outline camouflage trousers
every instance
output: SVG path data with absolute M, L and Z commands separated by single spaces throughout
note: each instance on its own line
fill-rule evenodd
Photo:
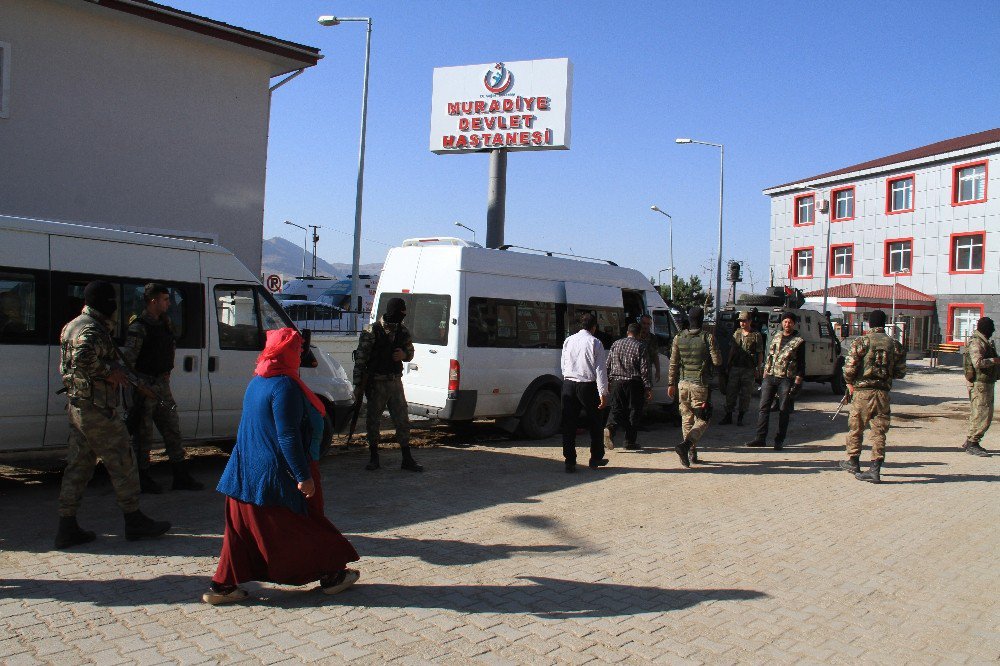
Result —
M 979 443 L 989 428 L 994 414 L 995 383 L 989 382 L 976 382 L 970 386 L 969 393 L 971 408 L 969 420 L 969 431 L 968 440 L 973 443 Z
M 388 410 L 396 430 L 398 443 L 402 446 L 408 446 L 410 437 L 410 425 L 408 415 L 408 408 L 402 383 L 400 376 L 390 378 L 369 378 L 366 394 L 367 401 L 366 414 L 366 430 L 369 447 L 377 447 L 380 436 L 380 422 L 383 411 Z
M 732 413 L 737 405 L 738 396 L 738 410 L 741 414 L 747 411 L 753 392 L 755 373 L 755 369 L 747 367 L 730 367 L 728 373 L 728 382 L 725 388 L 726 394 L 726 400 L 725 413 Z
M 872 461 L 884 459 L 886 442 L 886 434 L 890 426 L 891 414 L 889 392 L 884 390 L 857 388 L 851 398 L 848 422 L 849 429 L 846 442 L 847 457 L 860 456 L 865 428 L 870 430 L 869 437 Z
M 165 450 L 171 463 L 183 462 L 185 455 L 176 404 L 172 395 L 169 382 L 169 375 L 162 375 L 148 385 L 159 398 L 158 402 L 135 393 L 133 408 L 139 410 L 134 426 L 132 444 L 139 470 L 147 470 L 150 465 L 150 452 L 152 448 L 153 426 L 158 430 L 163 440 Z
M 708 420 L 704 418 L 704 409 L 709 400 L 709 388 L 692 382 L 681 381 L 678 386 L 678 405 L 681 418 L 682 438 L 691 444 L 692 450 L 703 435 L 709 425 Z
M 118 411 L 101 409 L 82 401 L 79 405 L 69 404 L 68 409 L 70 431 L 68 446 L 67 463 L 63 474 L 59 499 L 59 516 L 75 516 L 86 487 L 93 475 L 98 457 L 102 460 L 109 473 L 119 506 L 126 513 L 138 510 L 140 487 L 137 469 L 126 427 Z

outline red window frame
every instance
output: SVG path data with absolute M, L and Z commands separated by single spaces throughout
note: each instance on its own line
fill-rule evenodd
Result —
M 966 341 L 954 339 L 954 318 L 953 314 L 955 309 L 960 308 L 978 308 L 980 319 L 984 316 L 984 303 L 949 303 L 947 311 L 946 340 L 949 343 L 956 343 L 964 346 Z
M 854 248 L 855 243 L 845 243 L 841 244 L 834 244 L 830 246 L 830 254 L 828 259 L 829 273 L 829 277 L 834 278 L 852 278 L 854 274 L 853 271 L 855 263 Z M 843 247 L 852 247 L 851 260 L 851 272 L 847 274 L 835 274 L 834 250 Z
M 952 192 L 951 205 L 954 207 L 982 203 L 986 202 L 988 197 L 988 177 L 989 165 L 988 160 L 981 160 L 952 166 Z M 963 169 L 977 166 L 984 166 L 984 179 L 983 198 L 962 202 L 958 202 L 958 172 Z
M 811 226 L 815 224 L 817 211 L 816 204 L 816 195 L 814 192 L 805 194 L 797 195 L 794 197 L 793 208 L 793 226 L 798 227 Z M 812 222 L 806 223 L 799 223 L 799 201 L 805 198 L 812 198 L 813 202 L 813 218 Z
M 915 209 L 916 189 L 915 184 L 915 174 L 911 173 L 886 179 L 886 191 L 885 214 L 892 215 L 913 212 Z M 912 181 L 911 186 L 911 207 L 907 209 L 891 210 L 891 202 L 892 184 L 909 178 Z
M 856 187 L 852 185 L 830 190 L 830 218 L 831 222 L 844 222 L 854 220 L 856 216 L 857 200 L 856 191 Z M 847 191 L 852 191 L 853 215 L 849 217 L 841 218 L 836 217 L 836 197 L 837 193 Z
M 986 256 L 986 233 L 984 229 L 983 231 L 957 232 L 951 234 L 949 240 L 949 274 L 955 275 L 976 274 L 983 274 L 985 270 Z M 983 261 L 981 269 L 963 270 L 959 270 L 955 268 L 955 263 L 956 259 L 955 252 L 955 244 L 956 238 L 963 237 L 971 237 L 978 236 L 982 239 L 983 251 Z
M 792 263 L 794 267 L 792 277 L 792 279 L 811 279 L 814 277 L 816 264 L 816 257 L 813 245 L 801 247 L 793 248 L 792 255 Z M 798 274 L 798 252 L 808 250 L 812 252 L 812 272 L 808 275 L 802 275 Z
M 889 244 L 893 243 L 910 242 L 911 255 L 910 270 L 907 272 L 900 272 L 895 274 L 901 276 L 913 276 L 915 259 L 915 250 L 913 237 L 908 238 L 898 238 L 886 239 L 884 242 L 883 257 L 883 276 L 890 277 L 894 274 L 889 271 L 890 265 Z

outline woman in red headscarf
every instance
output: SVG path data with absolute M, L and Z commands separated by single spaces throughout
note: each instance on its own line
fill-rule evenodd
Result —
M 250 595 L 238 585 L 249 580 L 301 586 L 318 580 L 323 592 L 333 594 L 345 590 L 358 580 L 360 573 L 345 566 L 360 558 L 354 548 L 324 515 L 318 461 L 325 409 L 321 401 L 298 377 L 304 339 L 292 328 L 268 330 L 266 346 L 258 359 L 255 375 L 247 387 L 236 444 L 216 490 L 226 495 L 226 523 L 219 563 L 209 591 L 202 596 L 204 601 L 213 605 L 243 601 Z

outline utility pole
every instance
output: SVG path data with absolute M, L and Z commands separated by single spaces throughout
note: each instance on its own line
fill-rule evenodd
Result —
M 312 264 L 311 275 L 314 279 L 317 275 L 317 246 L 320 238 L 316 230 L 323 227 L 320 225 L 306 225 L 312 229 L 312 243 L 313 247 L 312 254 Z

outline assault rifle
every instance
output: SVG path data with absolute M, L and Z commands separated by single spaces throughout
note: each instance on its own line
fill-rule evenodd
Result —
M 845 393 L 842 399 L 839 404 L 837 409 L 831 418 L 833 421 L 839 415 L 845 406 L 850 402 L 851 398 L 851 394 L 849 391 L 845 391 Z

